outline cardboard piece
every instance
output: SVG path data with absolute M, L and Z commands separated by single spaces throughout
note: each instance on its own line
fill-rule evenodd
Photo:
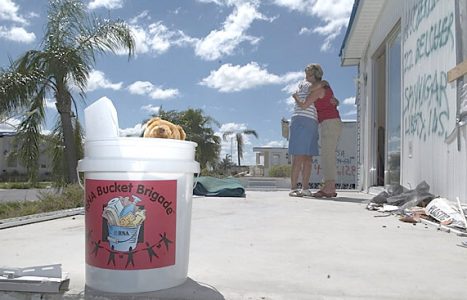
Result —
M 0 267 L 0 291 L 23 292 L 50 293 L 59 293 L 67 290 L 69 286 L 69 281 L 68 274 L 62 273 L 61 264 L 38 266 L 20 268 L 16 268 Z

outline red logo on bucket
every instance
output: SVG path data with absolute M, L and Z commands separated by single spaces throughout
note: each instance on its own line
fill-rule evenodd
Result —
M 98 180 L 86 179 L 85 185 L 86 259 L 87 264 L 106 269 L 127 270 L 149 269 L 175 265 L 175 260 L 177 184 L 177 180 L 153 180 L 133 181 L 111 180 Z

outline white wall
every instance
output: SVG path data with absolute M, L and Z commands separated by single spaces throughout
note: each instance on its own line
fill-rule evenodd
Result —
M 373 157 L 374 152 L 372 148 L 376 141 L 373 135 L 374 120 L 374 99 L 372 99 L 374 82 L 372 58 L 399 20 L 401 21 L 402 46 L 402 72 L 401 99 L 402 105 L 401 112 L 401 184 L 408 188 L 413 188 L 423 180 L 430 185 L 432 193 L 454 200 L 458 196 L 465 204 L 467 195 L 467 128 L 461 128 L 461 151 L 458 151 L 457 139 L 447 142 L 445 140 L 455 127 L 457 98 L 456 83 L 447 83 L 447 72 L 457 65 L 456 55 L 455 0 L 432 0 L 428 1 L 412 0 L 388 0 L 375 27 L 365 54 L 360 63 L 360 74 L 367 73 L 368 82 L 360 81 L 360 119 L 362 123 L 361 134 L 361 167 L 362 172 L 361 185 L 362 190 L 368 189 L 372 181 Z
M 462 142 L 463 151 L 457 151 L 457 140 L 447 144 L 445 140 L 455 127 L 457 99 L 456 82 L 447 83 L 447 74 L 449 70 L 456 66 L 456 51 L 455 4 L 454 0 L 430 1 L 423 2 L 411 0 L 406 2 L 404 9 L 402 44 L 403 53 L 402 108 L 402 163 L 404 170 L 402 181 L 403 186 L 414 187 L 424 179 L 430 186 L 432 193 L 453 199 L 461 194 L 465 201 L 466 191 L 466 172 L 465 137 Z

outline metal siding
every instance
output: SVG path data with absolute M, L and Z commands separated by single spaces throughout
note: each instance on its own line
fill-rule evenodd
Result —
M 447 72 L 456 65 L 456 45 L 455 22 L 451 22 L 455 12 L 455 0 L 433 1 L 423 2 L 411 0 L 404 5 L 403 30 L 403 54 L 404 59 L 403 82 L 402 145 L 403 185 L 412 188 L 424 180 L 430 185 L 432 193 L 446 197 L 453 200 L 458 196 L 465 199 L 465 181 L 466 177 L 465 164 L 465 138 L 463 151 L 457 151 L 457 143 L 445 144 L 445 139 L 454 128 L 456 115 L 456 84 L 447 84 Z M 424 37 L 432 37 L 433 32 L 441 33 L 437 39 L 429 40 Z M 429 3 L 434 5 L 421 8 L 418 5 Z M 427 47 L 421 46 L 423 41 Z M 411 147 L 413 153 L 408 153 Z
M 415 112 L 428 116 L 430 134 L 425 138 L 404 132 L 410 122 L 404 127 L 404 116 L 407 117 L 407 110 L 402 112 L 401 123 L 403 128 L 401 148 L 402 184 L 408 188 L 413 188 L 424 179 L 431 187 L 431 192 L 454 200 L 458 196 L 463 203 L 467 203 L 467 126 L 461 127 L 461 152 L 457 148 L 457 141 L 453 143 L 446 143 L 445 138 L 452 130 L 455 124 L 456 104 L 457 93 L 455 84 L 447 84 L 445 87 L 444 106 L 437 107 L 438 124 L 429 121 L 429 114 L 432 107 L 420 105 Z M 348 56 L 348 52 L 357 55 L 358 48 L 347 49 L 346 56 L 353 59 L 359 58 L 359 75 L 367 75 L 368 81 L 359 80 L 357 90 L 358 146 L 359 167 L 358 187 L 363 190 L 368 190 L 370 183 L 371 171 L 371 160 L 372 128 L 374 121 L 372 110 L 373 106 L 372 93 L 373 79 L 371 58 L 382 44 L 398 20 L 402 18 L 402 31 L 411 15 L 409 13 L 416 3 L 421 4 L 437 4 L 430 17 L 425 20 L 426 24 L 422 21 L 413 33 L 416 37 L 415 41 L 434 24 L 454 11 L 455 0 L 438 0 L 430 1 L 410 0 L 406 1 L 398 0 L 396 1 L 387 1 L 383 10 L 375 25 L 371 28 L 372 33 L 368 41 L 362 45 L 364 51 L 358 56 Z M 401 77 L 403 82 L 402 89 L 402 105 L 404 110 L 404 88 L 421 74 L 438 70 L 445 73 L 457 64 L 455 52 L 457 46 L 455 39 L 453 45 L 444 49 L 435 49 L 441 54 L 431 54 L 420 59 L 420 66 L 413 70 L 411 76 Z M 415 47 L 408 43 L 404 44 L 404 36 L 402 32 L 402 60 L 409 47 Z M 465 93 L 461 101 L 467 108 L 467 85 L 459 89 Z M 355 32 L 352 37 L 353 41 L 361 43 L 362 39 L 356 37 Z M 412 158 L 409 158 L 409 142 L 413 147 Z M 444 112 L 444 119 L 439 120 L 440 110 Z M 466 58 L 467 49 L 464 49 L 464 61 Z M 462 23 L 462 28 L 467 28 L 466 24 Z M 364 18 L 360 15 L 357 22 Z M 351 40 L 348 45 L 355 45 Z M 436 113 L 432 110 L 432 117 Z M 465 37 L 465 32 L 460 35 Z M 444 82 L 439 83 L 444 86 Z

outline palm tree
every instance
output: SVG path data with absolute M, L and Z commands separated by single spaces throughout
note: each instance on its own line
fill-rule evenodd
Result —
M 45 111 L 44 107 L 46 96 L 53 97 L 60 117 L 57 121 L 61 145 L 58 149 L 63 149 L 63 155 L 56 156 L 63 158 L 63 169 L 66 182 L 77 182 L 76 166 L 79 155 L 80 138 L 76 136 L 78 121 L 76 117 L 77 109 L 77 104 L 72 94 L 72 86 L 77 87 L 79 95 L 84 99 L 89 73 L 93 68 L 97 55 L 124 49 L 128 50 L 128 59 L 134 54 L 134 40 L 127 24 L 119 20 L 101 20 L 88 14 L 84 5 L 79 0 L 50 0 L 46 32 L 41 44 L 41 50 L 29 50 L 17 60 L 11 64 L 10 69 L 0 69 L 0 113 L 12 113 L 19 110 L 27 110 L 26 114 L 19 126 L 19 136 L 21 143 L 20 154 L 30 174 L 37 170 L 38 145 L 41 141 L 40 126 L 45 118 Z
M 229 170 L 233 165 L 233 164 L 231 160 L 230 154 L 226 154 L 226 156 L 219 162 L 218 167 L 220 170 L 225 171 Z
M 244 129 L 246 130 L 238 131 L 231 130 L 223 133 L 223 137 L 224 141 L 226 141 L 228 136 L 235 134 L 235 137 L 237 145 L 238 165 L 239 166 L 241 166 L 241 158 L 243 158 L 243 148 L 244 146 L 243 135 L 252 135 L 258 138 L 258 135 L 255 130 L 248 129 Z
M 163 119 L 170 121 L 183 127 L 186 133 L 186 140 L 192 141 L 197 143 L 195 158 L 200 164 L 202 170 L 208 167 L 216 164 L 219 158 L 220 150 L 220 138 L 215 133 L 210 125 L 213 124 L 219 126 L 219 124 L 216 120 L 209 116 L 205 115 L 201 109 L 190 109 L 192 108 L 179 112 L 173 110 L 169 111 L 160 110 L 158 116 Z

